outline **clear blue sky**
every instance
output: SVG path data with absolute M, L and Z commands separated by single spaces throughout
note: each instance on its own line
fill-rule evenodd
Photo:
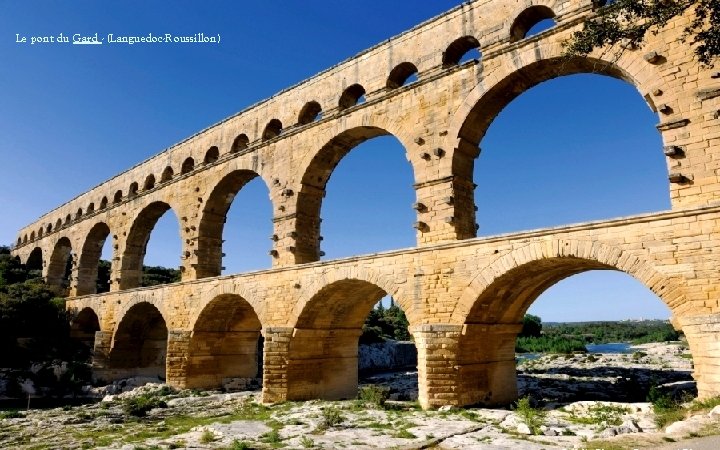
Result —
M 80 1 L 69 3 L 50 1 L 0 2 L 0 153 L 2 157 L 0 242 L 12 243 L 19 229 L 56 206 L 209 125 L 460 3 L 456 1 L 404 2 L 336 0 L 332 1 L 174 2 L 114 2 Z M 597 75 L 578 75 L 549 81 L 520 96 L 498 116 L 482 143 L 474 175 L 480 236 L 669 209 L 667 174 L 655 117 L 633 86 Z M 382 137 L 358 146 L 341 162 L 329 183 L 323 210 L 323 249 L 329 258 L 414 246 L 412 176 L 401 146 L 393 137 Z M 594 271 L 569 278 L 548 290 L 530 309 L 548 321 L 669 317 L 669 311 L 652 293 L 626 274 Z M 236 197 L 225 228 L 227 273 L 269 267 L 270 207 L 265 186 L 256 179 Z M 15 34 L 29 36 L 62 34 L 169 34 L 221 34 L 221 44 L 79 46 L 17 43 Z M 176 218 L 170 212 L 161 219 L 151 237 L 146 264 L 178 266 L 180 250 Z M 364 184 L 358 175 L 371 170 L 377 177 L 372 184 Z M 348 197 L 356 200 L 350 212 L 343 203 Z

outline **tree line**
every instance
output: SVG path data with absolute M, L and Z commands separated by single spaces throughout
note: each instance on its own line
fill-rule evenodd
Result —
M 616 321 L 586 322 L 543 324 L 540 317 L 528 314 L 523 318 L 523 327 L 518 337 L 516 345 L 516 353 L 561 353 L 584 352 L 587 344 L 623 343 L 640 344 L 652 342 L 658 342 L 675 341 L 680 339 L 680 333 L 674 329 L 668 321 L 656 320 L 625 322 Z

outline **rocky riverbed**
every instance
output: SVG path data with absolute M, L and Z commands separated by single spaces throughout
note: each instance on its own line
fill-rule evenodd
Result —
M 259 391 L 232 392 L 176 391 L 159 383 L 134 388 L 132 380 L 92 391 L 104 396 L 100 402 L 80 406 L 2 413 L 0 421 L 0 447 L 23 449 L 70 449 L 93 448 L 123 449 L 186 448 L 445 448 L 479 449 L 488 448 L 608 448 L 608 442 L 621 448 L 624 442 L 634 447 L 680 441 L 714 429 L 720 431 L 720 408 L 708 403 L 681 409 L 674 419 L 685 419 L 668 426 L 659 427 L 651 404 L 644 401 L 649 386 L 659 386 L 661 391 L 689 402 L 694 389 L 691 379 L 691 361 L 680 344 L 649 344 L 640 346 L 631 354 L 591 354 L 567 356 L 547 355 L 534 360 L 521 362 L 518 367 L 520 396 L 529 397 L 516 408 L 443 408 L 439 411 L 421 411 L 417 406 L 417 373 L 412 371 L 377 374 L 363 380 L 365 400 L 291 402 L 269 406 L 259 404 Z M 390 399 L 382 405 L 380 391 L 387 391 Z

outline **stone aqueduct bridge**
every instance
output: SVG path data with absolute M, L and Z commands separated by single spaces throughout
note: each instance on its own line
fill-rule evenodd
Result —
M 176 386 L 217 387 L 224 378 L 257 375 L 258 335 L 263 334 L 263 400 L 353 397 L 356 388 L 358 336 L 365 317 L 380 297 L 390 293 L 406 311 L 419 354 L 420 401 L 425 408 L 448 404 L 503 403 L 516 397 L 513 348 L 522 315 L 539 294 L 561 279 L 591 269 L 619 270 L 636 277 L 663 300 L 690 341 L 700 396 L 720 395 L 720 176 L 720 73 L 699 65 L 679 38 L 687 18 L 678 18 L 639 49 L 603 49 L 586 58 L 562 58 L 562 43 L 594 9 L 587 0 L 481 0 L 464 4 L 321 73 L 195 135 L 53 210 L 20 232 L 13 253 L 30 266 L 41 267 L 48 283 L 61 284 L 68 256 L 73 257 L 69 308 L 74 314 L 76 335 L 94 342 L 97 373 L 105 378 L 140 373 L 159 374 Z M 581 72 L 600 72 L 632 83 L 657 115 L 667 161 L 671 212 L 481 239 L 475 238 L 473 166 L 481 138 L 498 112 L 520 93 L 549 78 Z M 403 144 L 415 177 L 417 248 L 320 263 L 321 206 L 326 184 L 337 163 L 362 141 L 391 133 Z M 268 188 L 274 211 L 271 270 L 221 277 L 223 221 L 234 196 L 253 177 L 260 177 Z M 138 288 L 147 238 L 158 218 L 171 208 L 180 220 L 182 282 L 153 288 Z M 104 239 L 112 239 L 111 293 L 95 294 L 98 262 Z M 525 37 L 531 26 L 552 16 L 557 25 L 535 36 Z M 478 47 L 483 58 L 460 63 L 463 53 Z M 607 148 L 607 156 L 623 165 L 623 155 Z M 549 176 L 562 176 L 562 160 Z M 416 72 L 417 82 L 405 83 Z

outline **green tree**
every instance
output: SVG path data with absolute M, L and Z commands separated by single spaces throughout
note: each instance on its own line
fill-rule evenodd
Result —
M 374 308 L 370 312 L 363 326 L 363 332 L 360 338 L 360 343 L 365 344 L 385 341 L 385 339 L 404 340 L 410 340 L 411 336 L 408 330 L 409 323 L 403 310 L 392 301 L 388 308 L 384 307 L 381 302 Z
M 146 287 L 172 283 L 180 281 L 181 278 L 179 270 L 175 269 L 158 266 L 143 266 L 143 273 L 141 286 Z
M 720 1 L 716 0 L 617 0 L 609 2 L 602 0 L 595 0 L 599 7 L 596 15 L 585 22 L 582 30 L 574 33 L 566 49 L 569 55 L 586 55 L 600 47 L 620 44 L 624 46 L 637 46 L 644 40 L 648 32 L 654 33 L 666 26 L 671 19 L 687 12 L 693 15 L 691 22 L 684 29 L 684 38 L 694 45 L 694 51 L 700 62 L 709 66 L 720 54 Z
M 521 337 L 537 337 L 541 336 L 542 328 L 542 322 L 540 317 L 530 314 L 526 314 L 523 319 L 522 329 L 519 335 Z
M 111 265 L 110 261 L 104 260 L 100 260 L 98 266 L 98 276 L 96 284 L 96 293 L 102 293 L 109 292 L 110 288 Z

